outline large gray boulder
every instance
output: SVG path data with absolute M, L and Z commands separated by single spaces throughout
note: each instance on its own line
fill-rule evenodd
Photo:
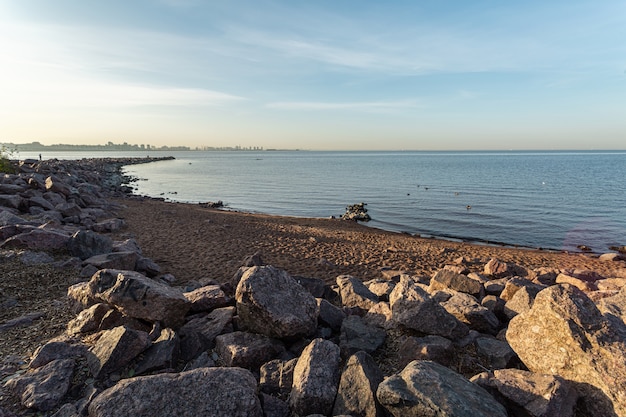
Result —
M 442 269 L 435 273 L 435 274 L 431 279 L 429 287 L 429 292 L 433 292 L 437 290 L 444 290 L 448 289 L 469 294 L 475 297 L 480 297 L 484 292 L 484 288 L 482 283 L 467 276 L 447 269 Z
M 208 314 L 196 316 L 192 318 L 181 327 L 179 331 L 181 352 L 181 359 L 188 361 L 194 359 L 204 351 L 215 346 L 215 338 L 227 329 L 232 328 L 231 324 L 235 311 L 235 307 L 222 307 L 214 310 Z
M 484 389 L 472 383 L 462 376 L 447 368 L 434 362 L 426 361 L 413 361 L 399 373 L 388 378 L 379 385 L 377 392 L 377 397 L 380 402 L 394 417 L 430 416 L 435 417 L 507 417 L 507 413 L 504 407 L 499 403 Z
M 105 253 L 94 255 L 84 260 L 83 265 L 92 265 L 98 269 L 131 270 L 129 271 L 135 270 L 136 264 L 138 257 L 137 253 L 133 252 L 114 252 L 110 253 Z
M 299 358 L 295 358 L 287 361 L 276 359 L 263 364 L 260 369 L 260 380 L 259 384 L 262 391 L 271 394 L 278 394 L 281 396 L 287 396 L 290 392 L 292 388 L 294 368 Z
M 615 317 L 621 320 L 626 323 L 626 286 L 623 286 L 618 293 L 610 297 L 602 298 L 598 303 L 598 307 L 602 313 L 606 315 Z
M 489 391 L 505 405 L 511 404 L 521 408 L 531 417 L 570 417 L 574 416 L 574 408 L 577 398 L 576 390 L 572 384 L 557 376 L 534 373 L 517 369 L 503 369 L 492 372 L 484 372 L 473 377 L 471 381 Z
M 231 300 L 224 292 L 219 285 L 207 285 L 185 293 L 183 295 L 191 302 L 191 311 L 195 312 L 206 311 L 210 311 L 216 308 L 219 308 L 227 306 Z
M 163 374 L 125 379 L 98 395 L 89 406 L 89 417 L 115 417 L 122 416 L 145 417 L 163 416 L 194 417 L 200 416 L 211 417 L 263 417 L 260 401 L 256 394 L 257 383 L 250 371 L 239 368 L 200 368 L 188 372 Z
M 99 377 L 121 369 L 124 366 L 128 364 L 151 345 L 150 339 L 147 333 L 127 328 L 128 327 L 120 326 L 104 332 L 92 348 L 88 360 L 89 367 L 92 373 L 95 377 Z
M 110 269 L 104 269 L 95 273 L 89 282 L 86 289 L 89 297 L 111 304 L 127 316 L 154 322 L 159 321 L 168 327 L 176 327 L 182 324 L 185 315 L 189 309 L 191 304 L 183 295 L 181 291 L 160 282 L 148 278 L 138 272 Z
M 623 322 L 605 317 L 596 306 L 582 291 L 571 285 L 556 285 L 541 291 L 537 296 L 531 309 L 527 312 L 518 315 L 511 320 L 506 336 L 507 340 L 524 364 L 533 372 L 557 375 L 580 383 L 579 388 L 588 407 L 593 407 L 599 415 L 626 415 L 626 326 Z
M 336 396 L 340 373 L 340 348 L 330 341 L 321 339 L 314 339 L 303 351 L 294 369 L 292 389 L 290 399 L 290 405 L 293 411 L 299 415 L 320 414 L 327 415 L 331 413 L 334 401 Z
M 399 367 L 403 368 L 411 362 L 415 360 L 427 360 L 432 361 L 448 366 L 452 361 L 454 353 L 454 345 L 450 340 L 440 336 L 434 335 L 419 337 L 409 336 L 400 344 L 397 355 Z
M 454 316 L 460 321 L 464 323 L 470 328 L 478 331 L 482 333 L 495 334 L 499 331 L 500 322 L 494 313 L 482 305 L 472 296 L 468 294 L 457 292 L 450 297 L 447 301 L 441 303 L 444 309 Z
M 74 359 L 56 359 L 25 374 L 16 376 L 6 382 L 5 386 L 11 390 L 15 395 L 19 397 L 22 404 L 26 407 L 43 411 L 47 411 L 56 407 L 69 390 L 75 366 Z
M 180 351 L 180 341 L 178 335 L 171 329 L 167 328 L 161 330 L 159 336 L 146 351 L 142 353 L 142 358 L 135 367 L 135 374 L 139 375 L 157 370 L 166 369 L 173 369 L 176 367 Z
M 308 336 L 315 332 L 317 324 L 318 309 L 316 299 L 285 271 L 271 266 L 256 266 L 248 269 L 243 275 L 237 287 L 235 296 L 240 323 L 244 327 L 254 332 L 277 338 L 295 338 L 303 336 Z
M 385 416 L 385 411 L 376 398 L 376 392 L 379 385 L 383 380 L 383 374 L 374 360 L 370 355 L 362 351 L 360 351 L 349 357 L 341 375 L 337 396 L 335 400 L 333 411 L 333 415 L 349 415 L 367 417 L 381 417 Z
M 369 290 L 362 281 L 355 277 L 347 275 L 341 275 L 336 278 L 336 282 L 339 288 L 339 293 L 340 293 L 342 305 L 349 307 L 358 307 L 364 310 L 368 310 L 380 301 L 377 296 Z
M 467 335 L 469 331 L 468 327 L 448 312 L 421 287 L 415 283 L 412 279 L 404 274 L 390 295 L 390 303 L 393 321 L 406 327 L 424 333 L 434 335 L 438 335 L 452 339 L 459 339 Z
M 0 247 L 7 249 L 27 249 L 35 251 L 46 251 L 65 250 L 70 237 L 68 235 L 54 231 L 37 228 L 27 232 L 10 237 L 0 244 Z
M 370 354 L 374 353 L 384 342 L 386 338 L 386 332 L 379 327 L 369 325 L 359 316 L 352 315 L 346 318 L 342 323 L 340 337 L 340 349 L 344 358 L 349 356 L 359 351 L 364 351 Z
M 215 350 L 226 365 L 233 367 L 240 367 L 253 370 L 261 368 L 261 365 L 277 357 L 285 351 L 283 344 L 279 341 L 266 336 L 252 333 L 238 331 L 217 336 L 215 340 Z

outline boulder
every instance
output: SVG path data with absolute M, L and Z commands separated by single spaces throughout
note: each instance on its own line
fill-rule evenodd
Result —
M 162 416 L 195 417 L 199 416 L 214 417 L 263 417 L 260 401 L 256 394 L 257 383 L 250 371 L 239 368 L 201 368 L 185 372 L 163 374 L 125 379 L 98 395 L 89 406 L 89 417 L 114 417 L 123 416 L 146 417 Z
M 440 336 L 433 335 L 431 336 L 420 337 L 408 336 L 400 345 L 397 355 L 398 363 L 399 367 L 404 368 L 411 362 L 415 360 L 427 360 L 436 362 L 444 366 L 450 365 L 454 354 L 454 347 L 452 341 Z
M 88 351 L 87 346 L 79 343 L 78 344 L 74 344 L 61 340 L 51 340 L 36 350 L 29 364 L 29 369 L 34 369 L 39 368 L 53 361 L 61 359 L 75 359 L 86 356 Z
M 460 321 L 464 323 L 470 328 L 478 331 L 482 333 L 495 334 L 499 331 L 500 322 L 493 312 L 478 303 L 475 298 L 468 294 L 459 292 L 451 296 L 447 301 L 441 303 L 441 306 Z
M 431 279 L 429 289 L 428 291 L 431 293 L 437 290 L 444 290 L 448 289 L 469 294 L 477 298 L 481 297 L 484 293 L 484 288 L 481 282 L 468 277 L 468 276 L 457 273 L 448 269 L 443 269 L 438 271 L 437 271 Z
M 358 279 L 352 276 L 346 275 L 341 275 L 336 278 L 336 282 L 339 288 L 339 292 L 341 297 L 342 306 L 353 307 L 358 307 L 364 310 L 368 310 L 377 303 L 379 302 L 378 297 L 373 293 Z
M 68 322 L 67 327 L 67 333 L 71 335 L 75 335 L 80 333 L 84 333 L 100 329 L 100 325 L 105 315 L 113 308 L 106 303 L 98 303 L 82 311 L 73 319 Z
M 530 311 L 518 315 L 511 320 L 505 337 L 510 345 L 529 370 L 538 373 L 552 374 L 581 383 L 579 388 L 588 406 L 594 407 L 599 415 L 626 415 L 626 332 L 626 326 L 622 321 L 612 320 L 602 315 L 594 303 L 579 289 L 570 285 L 558 285 L 547 288 L 538 294 Z
M 37 228 L 33 230 L 10 237 L 0 244 L 0 247 L 6 249 L 27 249 L 35 251 L 46 251 L 65 250 L 70 237 L 65 234 Z
M 395 323 L 392 320 L 392 312 L 389 303 L 381 301 L 368 310 L 364 317 L 366 323 L 373 326 L 377 326 L 385 329 L 389 329 L 393 327 Z
M 484 282 L 483 284 L 486 294 L 499 296 L 500 297 L 507 283 L 511 278 L 500 278 Z
M 459 374 L 443 366 L 431 361 L 412 361 L 398 374 L 392 375 L 380 384 L 377 391 L 377 397 L 381 404 L 392 414 L 396 417 L 430 416 L 445 417 L 507 417 L 507 413 L 504 407 L 499 403 L 484 389 L 472 383 Z
M 128 364 L 150 346 L 151 342 L 147 333 L 130 329 L 124 326 L 120 326 L 113 329 L 105 331 L 92 348 L 88 360 L 89 367 L 93 375 L 97 378 L 119 370 Z
M 243 275 L 237 287 L 235 296 L 239 318 L 241 325 L 254 332 L 277 338 L 294 338 L 311 335 L 316 331 L 318 311 L 316 299 L 286 272 L 271 266 L 256 266 L 248 269 Z
M 517 291 L 518 291 L 522 288 L 527 287 L 529 291 L 529 294 L 534 294 L 532 298 L 540 291 L 546 288 L 546 286 L 539 284 L 537 284 L 525 278 L 517 277 L 506 280 L 505 286 L 500 295 L 500 297 L 506 301 L 511 300 Z
M 513 263 L 507 263 L 494 258 L 493 258 L 484 266 L 484 274 L 496 278 L 500 278 L 512 276 L 528 276 L 528 271 L 524 268 L 520 266 Z
M 135 365 L 135 374 L 140 375 L 149 372 L 160 370 L 174 369 L 177 364 L 180 352 L 180 340 L 178 336 L 172 329 L 167 328 L 161 330 L 159 336 L 143 354 L 141 360 Z
M 154 280 L 148 278 L 136 272 L 111 269 L 103 269 L 94 274 L 89 282 L 87 290 L 92 298 L 105 302 L 114 306 L 121 312 L 130 317 L 151 321 L 160 321 L 167 327 L 176 327 L 182 324 L 185 315 L 190 307 L 190 303 L 180 291 Z
M 61 194 L 66 197 L 67 197 L 73 194 L 77 194 L 79 192 L 75 188 L 68 185 L 63 180 L 58 177 L 54 176 L 48 176 L 45 181 L 45 187 L 48 191 Z
M 600 254 L 599 259 L 600 261 L 604 261 L 613 262 L 626 260 L 626 258 L 624 255 L 617 253 L 605 253 L 601 255 Z
M 537 294 L 546 287 L 544 287 L 536 284 L 523 286 L 517 291 L 514 294 L 504 305 L 502 311 L 509 320 L 518 314 L 529 311 Z
M 490 370 L 499 369 L 503 369 L 509 367 L 513 359 L 516 358 L 516 354 L 507 342 L 490 337 L 478 337 L 475 341 L 476 352 L 481 360 L 482 365 Z
M 113 244 L 112 250 L 107 252 L 134 252 L 138 254 L 138 255 L 142 255 L 142 251 L 139 245 L 135 239 L 131 238 L 121 241 L 114 241 Z
M 28 199 L 28 202 L 29 206 L 34 207 L 39 207 L 45 210 L 54 210 L 54 205 L 52 204 L 47 200 L 41 196 L 33 196 Z
M 339 366 L 340 362 L 340 350 L 338 346 L 329 341 L 321 339 L 314 339 L 303 351 L 294 369 L 292 390 L 290 397 L 290 407 L 296 413 L 303 416 L 316 413 L 327 415 L 331 413 L 336 395 L 340 372 Z
M 133 271 L 135 268 L 138 255 L 134 252 L 114 252 L 110 253 L 107 253 L 95 255 L 90 257 L 83 262 L 84 265 L 92 265 L 99 269 L 107 269 L 120 270 Z
M 17 225 L 26 225 L 30 223 L 30 222 L 21 217 L 14 214 L 9 211 L 0 208 L 0 226 Z
M 61 213 L 64 218 L 73 217 L 78 217 L 82 214 L 82 210 L 80 206 L 73 202 L 64 202 L 55 206 L 55 210 Z
M 207 285 L 192 291 L 183 293 L 185 297 L 191 304 L 191 312 L 209 311 L 226 306 L 231 302 L 230 298 L 224 292 L 219 285 Z
M 321 279 L 317 278 L 297 276 L 292 276 L 295 280 L 315 297 L 318 298 L 323 298 L 326 288 L 325 282 Z
M 611 315 L 620 319 L 626 324 L 626 286 L 624 286 L 618 293 L 614 295 L 609 297 L 603 298 L 597 303 L 599 310 L 605 315 Z
M 36 369 L 12 378 L 5 383 L 5 387 L 11 390 L 20 400 L 23 406 L 43 411 L 48 411 L 56 407 L 69 390 L 72 380 L 75 364 L 74 359 L 56 359 Z
M 215 337 L 215 350 L 226 365 L 232 367 L 239 367 L 253 370 L 258 369 L 265 363 L 278 357 L 281 353 L 285 352 L 285 348 L 281 342 L 262 335 L 238 331 L 221 335 Z
M 293 380 L 293 372 L 298 359 L 296 358 L 287 361 L 276 359 L 263 364 L 260 369 L 260 388 L 263 392 L 285 396 L 289 394 L 292 388 Z
M 151 278 L 153 278 L 161 274 L 161 267 L 152 260 L 152 259 L 138 255 L 137 260 L 135 264 L 135 270 Z
M 396 284 L 396 282 L 385 279 L 374 279 L 363 283 L 371 292 L 377 296 L 380 301 L 389 301 L 389 295 L 393 290 Z M 399 281 L 399 274 L 398 279 Z
M 80 282 L 70 286 L 67 291 L 67 295 L 70 307 L 75 313 L 77 313 L 98 303 L 100 301 L 94 297 L 90 291 L 88 282 Z
M 18 210 L 23 204 L 24 203 L 24 199 L 18 195 L 10 195 L 0 194 L 0 206 L 7 207 L 9 208 Z
M 423 333 L 443 336 L 452 339 L 458 339 L 463 337 L 468 334 L 469 330 L 466 325 L 462 323 L 455 317 L 449 313 L 438 303 L 423 289 L 407 276 L 402 276 L 399 282 L 390 295 L 390 303 L 393 321 L 407 328 L 419 331 Z
M 73 256 L 79 257 L 83 260 L 87 259 L 93 256 L 111 252 L 113 243 L 110 237 L 101 235 L 92 231 L 86 230 L 81 230 L 73 234 L 67 243 L 69 252 Z
M 530 417 L 573 417 L 577 394 L 574 386 L 562 378 L 552 375 L 534 373 L 517 369 L 503 369 L 492 372 L 484 372 L 473 377 L 471 381 L 485 389 L 508 408 L 522 408 Z
M 103 233 L 107 233 L 119 231 L 121 229 L 126 225 L 125 220 L 116 218 L 114 219 L 109 219 L 96 223 L 91 226 L 91 229 L 96 232 Z
M 319 312 L 318 321 L 322 324 L 328 325 L 331 329 L 335 331 L 340 331 L 343 320 L 346 318 L 346 313 L 340 308 L 332 304 L 325 299 L 317 298 L 316 301 L 318 305 Z
M 261 401 L 263 410 L 264 416 L 279 417 L 289 417 L 291 416 L 288 403 L 279 398 L 263 393 L 260 393 L 259 397 Z
M 64 203 L 66 201 L 66 197 L 62 194 L 56 192 L 48 191 L 44 193 L 43 193 L 42 197 L 48 201 L 54 206 Z
M 370 326 L 359 316 L 348 316 L 343 322 L 341 327 L 340 342 L 341 353 L 344 358 L 349 356 L 359 351 L 363 351 L 369 354 L 373 353 L 384 343 L 386 336 L 386 332 L 382 329 L 376 326 Z
M 360 351 L 349 357 L 342 372 L 336 398 L 333 409 L 333 416 L 344 415 L 348 415 L 368 417 L 383 417 L 386 415 L 384 409 L 379 403 L 376 397 L 376 392 L 379 385 L 383 380 L 383 374 L 374 360 L 370 355 L 362 351 Z
M 213 347 L 215 343 L 215 338 L 231 325 L 233 316 L 235 312 L 235 307 L 224 307 L 213 310 L 210 314 L 199 315 L 192 318 L 183 325 L 179 330 L 179 335 L 181 339 L 181 360 L 189 361 L 195 358 L 204 351 Z
M 569 275 L 564 273 L 560 273 L 556 278 L 556 284 L 568 284 L 572 285 L 585 292 L 590 292 L 595 291 L 598 289 L 597 285 L 594 280 L 590 280 L 584 279 L 574 276 Z

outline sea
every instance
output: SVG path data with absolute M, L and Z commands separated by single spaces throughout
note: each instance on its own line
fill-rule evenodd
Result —
M 626 151 L 493 151 L 489 152 L 335 151 L 189 151 L 185 152 L 153 152 L 150 156 L 175 156 L 174 160 L 127 166 L 124 171 L 138 180 L 132 183 L 136 194 L 189 203 L 223 202 L 226 210 L 290 216 L 323 218 L 340 217 L 348 205 L 364 202 L 372 219 L 367 226 L 419 236 L 487 244 L 580 252 L 584 249 L 596 253 L 609 252 L 611 247 L 626 245 Z M 79 159 L 86 157 L 148 156 L 145 152 L 57 152 L 44 154 L 44 158 Z M 38 157 L 37 153 L 22 153 L 21 158 Z

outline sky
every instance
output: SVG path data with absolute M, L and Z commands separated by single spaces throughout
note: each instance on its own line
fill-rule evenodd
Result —
M 106 0 L 0 0 L 0 142 L 58 144 L 103 144 L 107 142 L 195 147 L 244 146 L 321 150 L 411 150 L 626 149 L 626 3 L 622 1 L 405 1 L 300 1 Z

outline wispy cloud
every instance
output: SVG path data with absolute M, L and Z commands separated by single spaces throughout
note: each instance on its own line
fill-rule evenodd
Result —
M 317 111 L 336 110 L 371 112 L 385 112 L 394 110 L 415 108 L 422 107 L 417 100 L 403 100 L 399 101 L 382 101 L 360 102 L 278 102 L 268 103 L 265 107 L 273 109 L 292 110 Z
M 141 72 L 166 71 L 168 57 L 151 58 L 152 54 L 142 55 L 142 46 L 146 45 L 148 35 L 131 37 L 127 36 L 128 41 L 123 47 L 115 48 L 103 41 L 99 42 L 87 38 L 94 33 L 84 33 L 77 28 L 40 26 L 36 29 L 13 25 L 0 30 L 0 43 L 3 53 L 0 57 L 0 88 L 3 93 L 0 97 L 0 107 L 71 108 L 170 106 L 216 106 L 247 100 L 239 95 L 219 91 L 199 85 L 186 86 L 184 81 L 173 77 L 169 81 L 157 76 L 153 83 L 133 77 L 122 77 L 118 74 L 132 70 Z M 45 37 L 49 33 L 53 33 L 58 37 L 74 37 L 74 41 L 66 44 L 54 41 L 52 36 Z M 152 43 L 169 40 L 167 47 L 175 48 L 173 39 L 153 38 Z M 119 36 L 120 43 L 128 33 L 118 33 L 108 38 Z

